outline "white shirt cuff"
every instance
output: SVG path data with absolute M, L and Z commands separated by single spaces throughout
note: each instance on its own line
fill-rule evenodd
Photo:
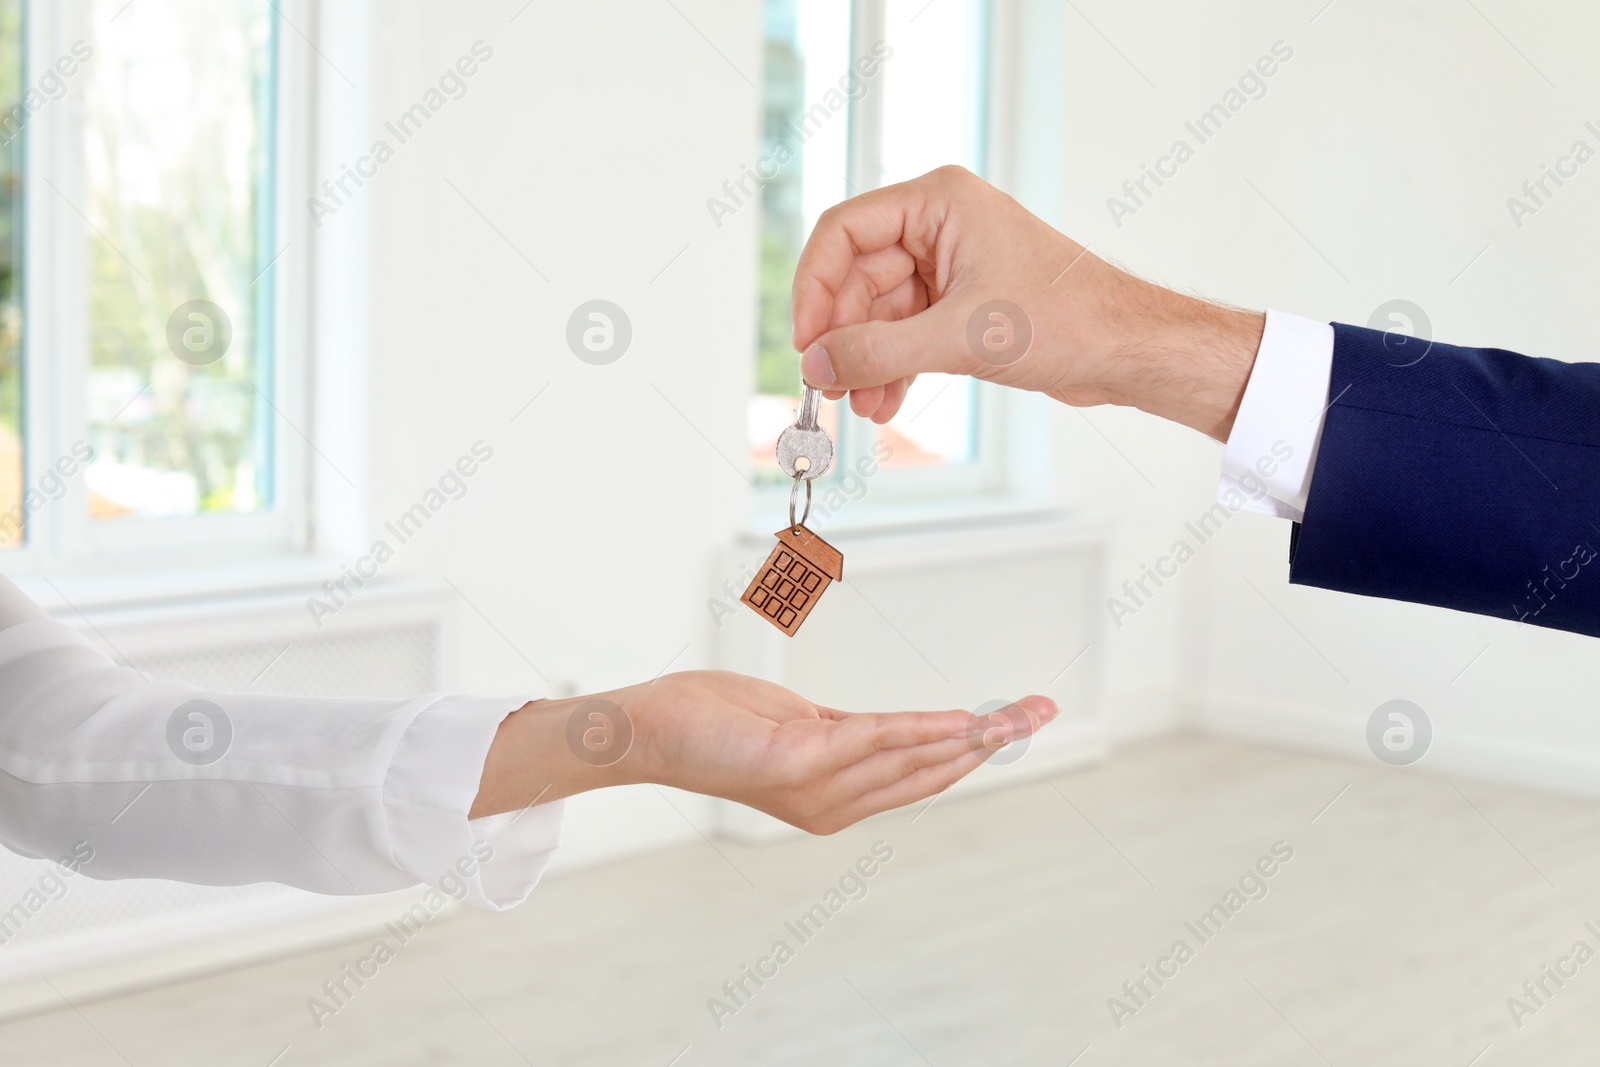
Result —
M 524 696 L 495 699 L 446 694 L 430 704 L 407 727 L 388 769 L 382 792 L 395 864 L 413 877 L 479 907 L 499 911 L 520 904 L 537 884 L 559 844 L 563 802 L 557 801 L 469 821 L 465 814 L 475 800 L 489 748 L 503 719 L 529 702 Z
M 1303 518 L 1327 407 L 1335 336 L 1332 326 L 1269 309 L 1262 340 L 1238 414 L 1224 450 L 1217 500 L 1232 511 L 1244 510 L 1299 521 Z

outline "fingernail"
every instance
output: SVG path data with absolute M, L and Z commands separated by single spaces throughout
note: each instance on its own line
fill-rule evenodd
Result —
M 814 387 L 823 388 L 833 385 L 837 380 L 827 350 L 818 344 L 813 344 L 802 355 L 800 366 L 803 380 Z

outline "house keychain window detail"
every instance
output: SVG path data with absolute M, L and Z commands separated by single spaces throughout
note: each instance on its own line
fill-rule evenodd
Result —
M 830 469 L 834 453 L 833 440 L 816 423 L 821 394 L 806 386 L 795 424 L 785 430 L 777 442 L 778 465 L 795 480 L 790 494 L 789 526 L 777 532 L 778 543 L 741 599 L 788 636 L 793 636 L 831 582 L 842 580 L 842 554 L 803 525 L 811 507 L 812 481 Z M 801 482 L 805 484 L 806 508 L 797 522 L 794 512 Z

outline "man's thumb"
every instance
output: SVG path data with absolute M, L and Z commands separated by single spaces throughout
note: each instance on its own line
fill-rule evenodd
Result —
M 937 304 L 913 316 L 898 321 L 874 321 L 836 328 L 820 336 L 802 355 L 801 370 L 804 382 L 817 388 L 842 390 L 870 388 L 925 372 L 954 372 L 968 369 L 973 360 L 965 348 L 964 321 L 953 307 Z

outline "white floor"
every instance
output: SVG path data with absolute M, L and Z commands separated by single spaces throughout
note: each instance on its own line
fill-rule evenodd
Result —
M 0 1026 L 0 1062 L 9 1065 L 398 1065 L 446 1064 L 675 1065 L 1187 1065 L 1590 1065 L 1600 1061 L 1600 958 L 1535 1003 L 1520 988 L 1582 940 L 1600 951 L 1600 864 L 1600 805 L 1526 791 L 1192 737 L 1172 737 L 1125 748 L 1105 767 L 998 794 L 893 815 L 835 836 L 757 848 L 702 844 L 548 881 L 522 909 L 500 916 L 475 913 L 424 929 L 318 1030 L 305 1002 L 368 948 L 351 945 Z M 808 942 L 787 928 L 881 839 L 894 853 Z M 1187 929 L 1279 841 L 1294 852 L 1207 942 Z M 706 1002 L 782 939 L 795 951 L 719 1029 Z M 1193 954 L 1118 1027 L 1106 1002 L 1183 939 Z M 1505 1002 L 1515 994 L 1537 1009 L 1516 1027 Z

